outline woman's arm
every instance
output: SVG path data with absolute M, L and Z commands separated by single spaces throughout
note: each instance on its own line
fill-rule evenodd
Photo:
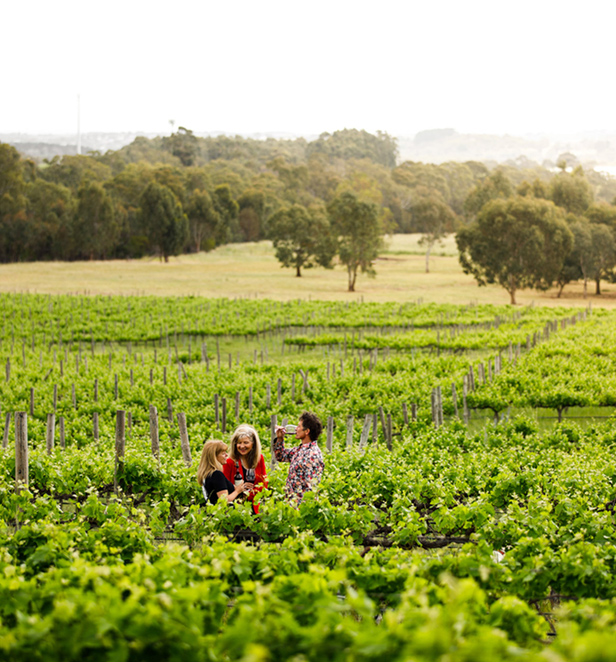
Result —
M 219 499 L 225 498 L 228 503 L 232 503 L 235 499 L 246 491 L 252 489 L 253 485 L 250 483 L 242 482 L 230 494 L 228 490 L 222 490 L 216 493 Z
M 211 492 L 216 493 L 218 499 L 224 498 L 230 503 L 232 502 L 246 490 L 252 489 L 253 485 L 250 483 L 243 482 L 233 489 L 233 483 L 226 478 L 222 472 L 217 470 L 212 477 Z

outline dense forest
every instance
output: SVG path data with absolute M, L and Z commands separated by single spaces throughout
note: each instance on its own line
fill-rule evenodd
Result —
M 261 140 L 223 136 L 201 138 L 182 126 L 172 135 L 150 139 L 141 137 L 119 150 L 51 158 L 35 164 L 9 145 L 0 143 L 0 261 L 104 259 L 176 254 L 212 249 L 224 243 L 273 239 L 282 262 L 290 231 L 315 227 L 321 236 L 339 236 L 342 222 L 361 212 L 366 218 L 377 219 L 379 232 L 424 232 L 430 243 L 444 233 L 471 227 L 487 204 L 496 199 L 521 198 L 545 200 L 560 208 L 569 225 L 582 221 L 608 226 L 613 236 L 616 180 L 600 172 L 582 170 L 573 154 L 561 154 L 556 173 L 524 158 L 493 167 L 474 161 L 435 164 L 406 161 L 399 163 L 396 139 L 386 134 L 347 129 L 319 136 L 315 141 L 274 139 Z M 287 266 L 307 266 L 330 261 L 336 249 L 331 245 L 311 248 L 312 254 L 300 265 L 287 256 Z

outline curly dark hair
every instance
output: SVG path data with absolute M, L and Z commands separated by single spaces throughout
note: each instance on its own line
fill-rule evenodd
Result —
M 323 426 L 319 418 L 313 413 L 304 411 L 299 418 L 301 422 L 303 427 L 309 431 L 311 440 L 316 441 L 320 435 L 323 429 Z

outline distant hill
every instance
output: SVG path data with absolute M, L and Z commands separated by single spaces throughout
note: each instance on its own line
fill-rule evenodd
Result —
M 490 164 L 511 162 L 516 165 L 528 160 L 549 167 L 555 165 L 559 155 L 568 152 L 574 154 L 585 166 L 616 166 L 616 133 L 599 131 L 580 134 L 562 135 L 530 135 L 526 136 L 475 134 L 464 134 L 450 128 L 421 131 L 414 136 L 398 136 L 399 161 L 413 161 L 429 163 L 442 163 L 448 161 L 464 161 L 475 160 Z M 0 134 L 0 141 L 13 145 L 24 155 L 40 160 L 58 155 L 76 154 L 76 135 L 43 134 L 35 135 L 24 134 Z M 91 132 L 82 135 L 82 155 L 94 150 L 103 153 L 109 150 L 115 151 L 131 143 L 139 136 L 155 138 L 158 134 L 140 132 L 106 133 Z M 265 139 L 270 138 L 292 140 L 299 137 L 313 142 L 318 136 L 267 133 L 243 136 L 254 139 Z M 195 133 L 196 137 L 223 136 L 223 132 Z
M 57 155 L 77 154 L 77 134 L 34 134 L 14 133 L 12 134 L 0 134 L 0 141 L 13 145 L 23 155 L 37 159 L 50 158 Z M 116 150 L 133 142 L 136 137 L 143 136 L 150 138 L 154 137 L 158 134 L 150 134 L 134 132 L 114 133 L 101 133 L 93 132 L 82 134 L 81 140 L 81 153 L 86 154 L 90 151 L 97 151 L 104 153 L 109 150 Z
M 517 162 L 527 160 L 548 167 L 555 165 L 559 155 L 568 152 L 573 154 L 585 165 L 609 166 L 616 165 L 616 133 L 599 132 L 586 134 L 517 136 L 507 135 L 461 134 L 452 129 L 439 129 L 420 132 L 413 137 L 398 137 L 399 159 L 430 163 L 442 163 L 448 161 L 462 161 L 475 160 L 487 163 L 496 163 Z

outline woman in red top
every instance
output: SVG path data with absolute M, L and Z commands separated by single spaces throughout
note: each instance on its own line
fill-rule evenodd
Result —
M 247 494 L 247 499 L 252 502 L 257 492 L 268 486 L 265 463 L 261 450 L 261 443 L 257 432 L 251 425 L 241 424 L 234 432 L 231 438 L 229 458 L 223 468 L 223 472 L 227 479 L 234 483 L 243 481 L 254 484 L 254 489 Z M 253 504 L 253 509 L 256 515 L 259 509 L 258 504 Z

